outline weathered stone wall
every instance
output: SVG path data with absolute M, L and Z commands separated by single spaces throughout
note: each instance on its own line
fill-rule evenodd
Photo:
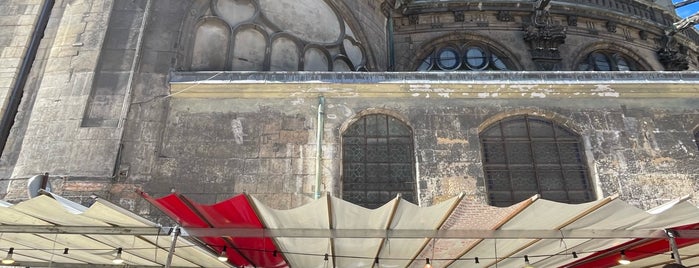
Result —
M 0 3 L 0 111 L 4 113 L 7 107 L 11 90 L 16 81 L 22 60 L 28 48 L 32 32 L 38 19 L 41 7 L 42 1 L 27 1 L 11 0 Z M 8 141 L 5 152 L 0 160 L 1 166 L 7 166 L 12 164 L 17 155 L 12 155 L 13 141 Z M 10 176 L 0 176 L 0 194 L 0 198 L 2 198 L 9 181 L 3 179 Z M 2 167 L 2 173 L 7 173 L 6 168 Z
M 530 3 L 500 2 L 466 3 L 447 3 L 436 6 L 415 4 L 403 12 L 394 12 L 394 40 L 392 46 L 396 55 L 396 70 L 405 71 L 415 71 L 423 59 L 440 43 L 471 41 L 480 41 L 505 52 L 511 59 L 518 70 L 537 70 L 530 51 L 530 47 L 525 40 L 526 25 L 534 20 L 534 10 Z M 655 5 L 639 6 L 628 4 L 618 4 L 613 1 L 595 4 L 591 0 L 583 13 L 579 11 L 582 6 L 562 1 L 553 1 L 551 5 L 549 23 L 553 26 L 565 27 L 565 42 L 558 47 L 561 57 L 561 70 L 577 70 L 578 65 L 593 50 L 611 50 L 621 52 L 639 64 L 641 70 L 665 70 L 659 59 L 657 52 L 665 44 L 660 41 L 666 27 L 673 22 L 680 19 Z M 679 34 L 675 38 L 688 48 L 687 53 L 691 71 L 699 68 L 697 60 L 699 47 L 685 35 Z M 697 33 L 687 30 L 688 37 L 698 37 Z
M 0 2 L 0 98 L 2 106 L 2 110 L 4 113 L 11 87 L 15 82 L 24 55 L 29 45 L 32 31 L 37 21 L 41 6 L 42 1 L 27 1 L 12 0 Z
M 592 100 L 570 99 L 501 99 L 389 98 L 375 99 L 367 98 L 327 97 L 326 102 L 322 169 L 323 191 L 341 197 L 341 130 L 360 113 L 388 113 L 404 119 L 414 132 L 418 190 L 421 205 L 430 205 L 462 193 L 475 202 L 485 202 L 481 149 L 478 133 L 490 122 L 515 114 L 531 114 L 545 117 L 578 131 L 583 137 L 586 155 L 598 197 L 616 195 L 642 208 L 650 208 L 673 199 L 699 191 L 699 152 L 693 140 L 693 130 L 699 123 L 699 99 L 596 99 Z M 153 164 L 153 178 L 142 187 L 157 197 L 176 190 L 200 202 L 217 202 L 237 193 L 246 192 L 277 208 L 292 208 L 307 202 L 312 198 L 315 181 L 315 139 L 317 99 L 305 98 L 265 99 L 192 99 L 184 98 L 171 101 L 158 157 Z

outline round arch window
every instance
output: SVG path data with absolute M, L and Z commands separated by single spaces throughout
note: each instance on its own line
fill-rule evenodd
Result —
M 437 54 L 437 64 L 440 69 L 445 70 L 455 70 L 459 68 L 461 64 L 459 53 L 456 49 L 450 47 L 446 47 L 439 50 Z
M 489 58 L 485 50 L 479 47 L 470 47 L 466 48 L 466 55 L 464 60 L 469 68 L 473 70 L 481 70 L 487 67 L 489 63 Z
M 639 65 L 628 57 L 619 52 L 605 51 L 594 51 L 587 56 L 583 61 L 578 64 L 578 70 L 583 71 L 639 71 Z
M 417 71 L 471 71 L 490 70 L 499 71 L 512 70 L 511 66 L 512 64 L 509 58 L 483 44 L 471 42 L 469 42 L 457 47 L 454 43 L 437 49 L 424 58 L 417 67 Z

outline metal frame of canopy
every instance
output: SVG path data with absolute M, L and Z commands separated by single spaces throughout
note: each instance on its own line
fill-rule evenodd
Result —
M 577 251 L 581 258 L 576 260 L 596 257 L 595 254 L 617 249 L 609 246 L 643 240 L 669 245 L 678 237 L 685 241 L 679 245 L 683 247 L 699 242 L 699 231 L 695 228 L 671 229 L 677 226 L 699 222 L 699 208 L 687 203 L 686 197 L 674 201 L 649 213 L 633 207 L 613 197 L 583 204 L 572 205 L 540 200 L 537 196 L 508 208 L 485 207 L 456 197 L 432 207 L 420 208 L 398 198 L 375 210 L 364 209 L 336 198 L 327 196 L 298 208 L 287 210 L 276 210 L 269 208 L 253 197 L 244 194 L 212 205 L 201 205 L 176 193 L 156 200 L 142 193 L 144 197 L 183 225 L 183 235 L 201 238 L 221 238 L 240 255 L 256 252 L 259 256 L 276 254 L 286 262 L 274 267 L 321 267 L 329 260 L 334 267 L 373 267 L 379 259 L 385 267 L 418 267 L 427 258 L 431 258 L 434 267 L 454 267 L 473 266 L 473 261 L 479 257 L 485 267 L 496 264 L 500 267 L 521 267 L 520 258 L 526 255 L 533 256 L 532 265 L 543 267 L 561 266 L 576 262 L 569 257 L 571 251 Z M 246 224 L 250 219 L 239 222 L 232 218 L 226 218 L 227 223 L 214 226 L 193 226 L 191 222 L 202 216 L 223 215 L 221 211 L 215 212 L 215 208 L 230 206 L 234 198 L 258 217 L 254 221 L 263 225 L 252 227 Z M 272 247 L 256 248 L 253 244 L 239 245 L 233 240 L 242 238 L 261 239 L 273 239 Z M 478 223 L 463 208 L 474 207 L 482 210 L 490 222 Z M 247 263 L 232 263 L 236 265 L 266 266 L 256 264 L 254 258 L 246 257 Z M 185 205 L 167 208 L 169 201 Z M 561 242 L 568 243 L 564 249 L 560 247 Z M 221 244 L 213 244 L 212 248 L 218 248 Z M 488 251 L 495 246 L 495 252 Z
M 180 232 L 178 228 L 164 228 L 133 213 L 101 199 L 96 199 L 93 205 L 86 207 L 48 192 L 43 192 L 40 196 L 15 204 L 0 202 L 0 241 L 0 259 L 4 260 L 0 266 L 43 267 L 201 267 L 231 267 L 229 263 L 221 262 L 209 247 L 188 239 L 177 239 Z M 123 263 L 117 264 L 112 261 L 119 255 Z

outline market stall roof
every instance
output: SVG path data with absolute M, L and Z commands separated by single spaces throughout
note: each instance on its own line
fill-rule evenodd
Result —
M 599 258 L 600 254 L 617 258 L 619 251 L 625 249 L 630 258 L 649 263 L 648 267 L 670 262 L 667 229 L 673 229 L 677 239 L 681 257 L 688 262 L 697 262 L 699 235 L 694 227 L 699 221 L 699 209 L 682 198 L 650 211 L 644 211 L 612 197 L 584 204 L 566 204 L 540 199 L 536 196 L 507 208 L 492 207 L 458 196 L 429 207 L 419 207 L 398 197 L 377 209 L 367 209 L 333 197 L 326 196 L 300 207 L 287 210 L 274 210 L 253 197 L 243 194 L 213 205 L 201 205 L 177 193 L 155 199 L 142 192 L 145 198 L 181 224 L 188 235 L 196 236 L 219 250 L 224 245 L 229 247 L 226 253 L 240 256 L 228 259 L 236 266 L 264 267 L 375 267 L 378 261 L 381 267 L 423 267 L 428 257 L 434 267 L 523 267 L 525 254 L 533 266 L 540 267 L 609 267 L 605 266 L 586 266 L 584 261 Z M 642 250 L 640 241 L 664 246 L 648 254 L 637 254 L 634 249 Z M 661 258 L 667 253 L 665 260 L 651 258 Z
M 137 215 L 101 199 L 96 199 L 93 205 L 86 207 L 47 192 L 44 194 L 15 205 L 0 201 L 0 258 L 4 266 L 40 267 L 164 267 L 170 258 L 171 267 L 232 267 L 228 263 L 219 261 L 216 254 L 194 241 L 167 234 L 174 229 L 164 228 Z M 116 265 L 113 261 L 117 254 L 118 248 L 122 248 L 121 257 L 124 263 Z M 11 247 L 13 263 L 9 263 L 8 253 Z M 173 245 L 174 249 L 172 256 L 168 255 Z

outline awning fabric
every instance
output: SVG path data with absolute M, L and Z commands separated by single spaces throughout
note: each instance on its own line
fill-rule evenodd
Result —
M 484 205 L 477 201 L 456 197 L 429 207 L 419 207 L 398 197 L 377 209 L 367 209 L 334 197 L 326 196 L 303 206 L 287 210 L 274 210 L 253 197 L 243 194 L 213 205 L 200 205 L 177 193 L 155 199 L 144 194 L 145 198 L 182 224 L 187 231 L 219 250 L 224 244 L 234 249 L 227 252 L 241 256 L 230 260 L 235 266 L 312 268 L 317 267 L 423 267 L 428 257 L 434 267 L 523 267 L 526 254 L 534 267 L 610 267 L 617 264 L 596 262 L 604 259 L 617 261 L 620 250 L 626 250 L 626 256 L 644 267 L 654 267 L 671 262 L 669 241 L 663 234 L 665 229 L 688 230 L 699 229 L 699 209 L 684 199 L 679 199 L 649 211 L 644 211 L 613 197 L 582 204 L 566 204 L 540 199 L 536 196 L 510 207 L 500 208 Z M 687 238 L 676 238 L 680 253 L 686 263 L 699 263 L 699 233 Z M 202 227 L 213 228 L 208 232 L 201 231 Z M 226 235 L 234 230 L 236 235 Z
M 163 267 L 166 263 L 173 240 L 176 240 L 171 263 L 173 267 L 232 267 L 227 263 L 217 260 L 217 256 L 205 248 L 183 237 L 175 239 L 156 224 L 106 201 L 98 199 L 89 208 L 48 193 L 14 205 L 0 201 L 0 259 L 5 258 L 10 247 L 14 248 L 13 257 L 17 266 L 28 267 L 109 267 L 116 255 L 117 248 L 123 248 L 122 257 L 124 263 L 117 267 Z

